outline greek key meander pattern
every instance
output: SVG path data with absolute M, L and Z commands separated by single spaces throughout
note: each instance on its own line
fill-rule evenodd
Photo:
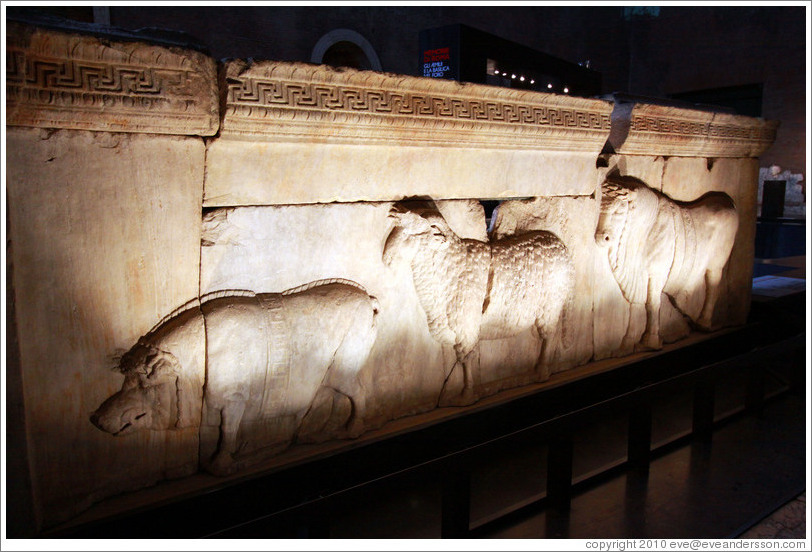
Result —
M 274 108 L 310 112 L 337 112 L 420 119 L 427 118 L 465 122 L 502 123 L 551 127 L 589 131 L 609 131 L 610 114 L 563 107 L 535 105 L 493 100 L 443 96 L 424 93 L 355 87 L 318 83 L 303 83 L 247 78 L 229 79 L 227 101 L 227 106 L 231 113 L 246 115 Z
M 668 134 L 691 137 L 700 136 L 706 136 L 714 138 L 747 141 L 774 141 L 776 137 L 776 129 L 772 127 L 740 126 L 714 123 L 643 116 L 633 117 L 630 130 L 637 132 L 644 132 L 660 134 Z
M 8 104 L 37 110 L 36 119 L 61 120 L 59 112 L 74 113 L 89 112 L 88 117 L 96 119 L 101 115 L 114 117 L 116 113 L 127 113 L 139 119 L 148 119 L 160 112 L 160 117 L 168 117 L 172 119 L 197 120 L 205 124 L 210 117 L 210 110 L 201 99 L 200 91 L 205 89 L 207 76 L 192 69 L 127 64 L 81 59 L 62 59 L 32 54 L 21 50 L 8 50 L 7 55 L 6 86 Z M 170 125 L 170 121 L 157 120 L 157 125 Z M 87 124 L 77 123 L 81 126 L 93 125 L 90 119 Z M 134 120 L 131 126 L 139 126 Z M 22 118 L 26 115 L 14 114 Z
M 82 60 L 69 60 L 26 56 L 25 52 L 7 52 L 7 83 L 47 90 L 76 90 L 112 94 L 141 95 L 159 95 L 163 93 L 181 97 L 193 97 L 192 82 L 195 78 L 194 71 L 168 68 L 157 68 L 134 65 L 112 65 L 107 63 Z

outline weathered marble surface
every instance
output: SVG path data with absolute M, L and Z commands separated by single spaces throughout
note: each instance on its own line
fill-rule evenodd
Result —
M 736 231 L 713 311 L 713 328 L 743 323 L 748 313 L 757 203 L 758 155 L 775 139 L 776 122 L 633 102 L 619 103 L 293 63 L 231 61 L 220 67 L 223 89 L 218 91 L 214 60 L 187 50 L 26 28 L 9 25 L 7 176 L 13 285 L 34 497 L 40 527 L 49 527 L 105 497 L 206 468 L 219 473 L 234 471 L 298 442 L 350 438 L 395 419 L 538 381 L 592 360 L 632 353 L 626 329 L 652 327 L 644 309 L 630 306 L 607 256 L 596 244 L 603 185 L 608 178 L 633 178 L 676 202 L 693 203 L 709 192 L 724 193 L 735 204 Z M 523 316 L 549 304 L 558 338 L 543 352 L 536 326 L 501 318 L 494 333 L 488 310 L 506 273 L 517 296 L 502 312 Z M 430 264 L 416 277 L 414 262 L 383 262 L 394 232 L 402 249 L 429 240 L 438 252 L 466 248 L 481 262 Z M 676 341 L 691 332 L 691 312 L 699 319 L 707 290 L 698 285 L 682 314 L 663 293 L 658 315 L 661 341 Z M 527 236 L 543 236 L 559 253 L 519 271 L 509 269 L 536 257 Z M 451 308 L 443 293 L 436 304 L 423 285 L 444 278 L 468 310 Z M 332 323 L 355 319 L 337 308 L 342 296 L 366 306 L 355 327 Z M 489 235 L 480 199 L 501 199 Z M 336 296 L 301 288 L 327 279 L 340 288 Z M 433 214 L 414 213 L 408 225 L 406 199 L 423 201 Z M 328 350 L 349 361 L 339 364 L 307 356 Z M 117 374 L 114 355 L 133 350 Z M 154 328 L 157 342 L 137 344 Z M 218 119 L 218 94 L 222 94 L 223 119 Z M 149 408 L 127 413 L 131 403 Z
M 89 414 L 122 384 L 114 372 L 115 355 L 126 350 L 160 318 L 199 293 L 200 228 L 204 147 L 199 139 L 190 138 L 11 127 L 6 130 L 10 252 L 14 268 L 14 286 L 31 469 L 39 522 L 48 525 L 67 518 L 104 496 L 149 485 L 170 476 L 187 475 L 197 471 L 199 408 L 192 425 L 170 435 L 149 431 L 114 440 L 88 423 Z M 201 371 L 188 373 L 202 385 L 204 375 Z
M 223 67 L 226 84 L 224 116 L 219 139 L 209 146 L 204 204 L 208 207 L 243 205 L 397 200 L 418 195 L 437 199 L 504 198 L 549 195 L 589 194 L 595 156 L 600 152 L 609 133 L 609 116 L 613 105 L 607 102 L 429 79 L 297 64 L 233 61 Z

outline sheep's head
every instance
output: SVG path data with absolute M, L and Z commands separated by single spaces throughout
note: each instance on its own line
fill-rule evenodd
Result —
M 450 228 L 438 211 L 431 209 L 410 210 L 396 204 L 389 212 L 389 217 L 393 222 L 394 226 L 387 239 L 383 251 L 383 261 L 389 267 L 397 257 L 411 261 L 417 252 L 421 250 L 439 251 L 448 248 L 452 241 L 459 239 Z

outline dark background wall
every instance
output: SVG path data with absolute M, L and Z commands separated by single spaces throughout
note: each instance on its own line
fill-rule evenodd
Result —
M 806 164 L 805 126 L 807 105 L 805 81 L 806 69 L 807 33 L 804 7 L 674 7 L 661 9 L 658 17 L 638 17 L 629 26 L 629 79 L 626 88 L 629 92 L 657 96 L 670 96 L 685 92 L 762 85 L 761 117 L 782 121 L 776 142 L 761 158 L 761 166 L 777 164 L 794 172 L 804 172 Z
M 627 47 L 622 26 L 604 24 L 618 18 L 621 8 L 472 7 L 223 7 L 206 8 L 168 7 L 111 7 L 111 24 L 130 30 L 145 27 L 160 27 L 188 32 L 209 46 L 214 58 L 227 57 L 309 61 L 312 50 L 319 38 L 333 29 L 344 28 L 353 30 L 364 36 L 374 47 L 386 72 L 417 75 L 419 67 L 419 32 L 425 29 L 454 24 L 465 24 L 574 62 L 590 59 L 593 67 L 597 65 L 607 81 L 607 91 L 624 88 L 627 80 Z

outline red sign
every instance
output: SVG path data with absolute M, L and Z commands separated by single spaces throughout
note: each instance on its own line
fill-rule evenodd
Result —
M 424 51 L 424 63 L 436 62 L 439 61 L 450 60 L 450 48 L 448 47 L 431 50 Z

